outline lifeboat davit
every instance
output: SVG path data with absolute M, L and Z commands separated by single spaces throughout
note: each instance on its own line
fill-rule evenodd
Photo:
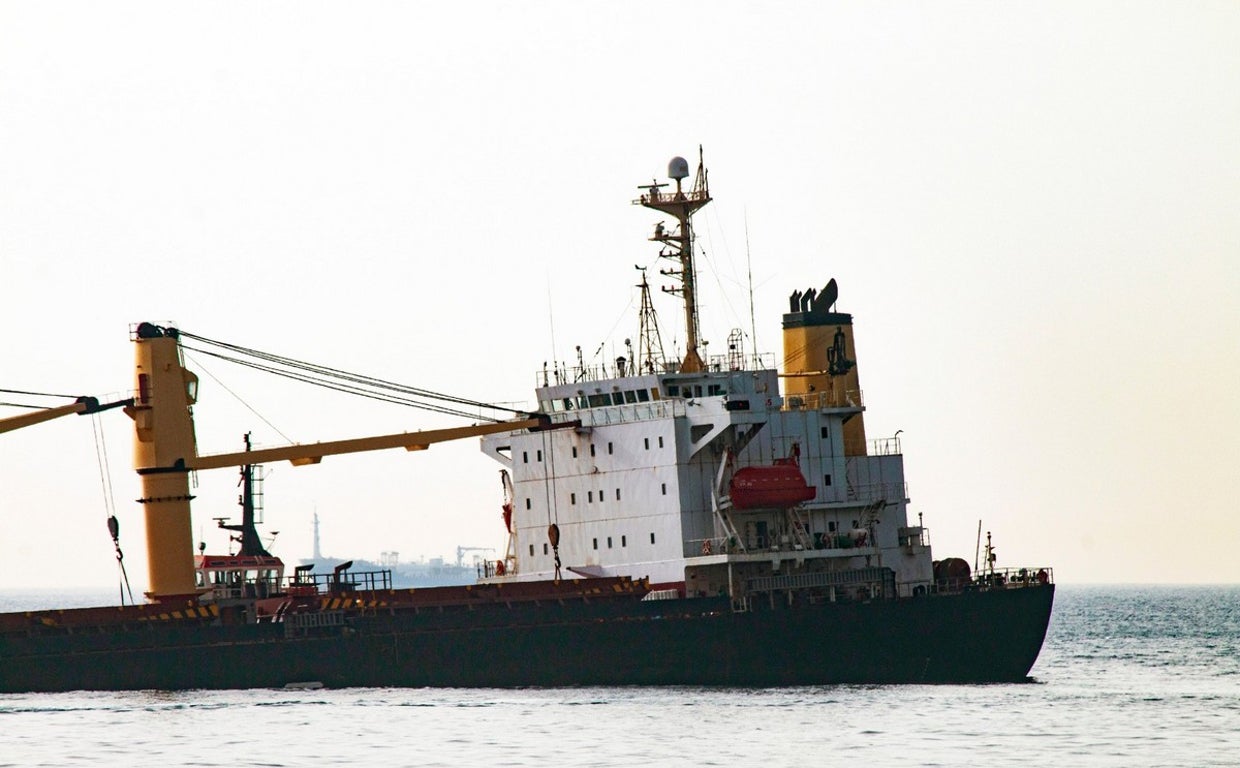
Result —
M 787 508 L 815 498 L 816 488 L 805 481 L 797 461 L 799 451 L 795 448 L 788 458 L 776 459 L 773 465 L 744 467 L 736 471 L 730 482 L 730 496 L 734 507 L 740 509 L 771 508 Z

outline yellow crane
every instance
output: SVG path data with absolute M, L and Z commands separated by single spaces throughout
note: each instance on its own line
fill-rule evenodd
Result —
M 135 332 L 135 398 L 124 410 L 135 422 L 134 467 L 140 476 L 146 528 L 149 582 L 148 599 L 159 601 L 194 598 L 196 594 L 190 509 L 189 475 L 190 471 L 286 460 L 295 465 L 316 464 L 325 456 L 402 447 L 408 450 L 424 450 L 435 443 L 504 432 L 553 428 L 544 414 L 522 419 L 461 427 L 385 435 L 204 456 L 197 455 L 192 406 L 196 401 L 198 377 L 183 366 L 178 330 L 142 322 Z

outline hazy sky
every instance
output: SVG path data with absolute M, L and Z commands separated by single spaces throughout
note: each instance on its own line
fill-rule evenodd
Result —
M 750 328 L 745 253 L 751 253 L 758 347 L 779 353 L 779 321 L 791 291 L 840 281 L 840 310 L 853 312 L 870 437 L 902 433 L 913 513 L 923 512 L 937 556 L 973 556 L 978 519 L 994 533 L 1000 565 L 1053 565 L 1060 582 L 1240 582 L 1240 514 L 1234 488 L 1240 453 L 1240 3 L 317 3 L 0 3 L 0 388 L 119 397 L 132 385 L 131 322 L 172 322 L 197 334 L 481 400 L 528 403 L 542 362 L 615 351 L 637 331 L 634 264 L 655 265 L 650 213 L 629 202 L 675 156 L 705 151 L 716 201 L 699 216 L 703 333 L 720 351 L 730 328 Z M 503 548 L 498 469 L 471 440 L 427 450 L 329 458 L 317 467 L 272 466 L 264 531 L 288 561 L 310 554 L 312 513 L 322 517 L 325 552 L 341 556 L 451 556 L 458 544 Z M 117 583 L 91 419 L 72 417 L 0 437 L 0 588 Z M 201 453 L 237 450 L 247 429 L 262 446 L 457 424 L 426 413 L 321 393 L 191 354 L 203 382 L 196 412 Z M 99 417 L 128 569 L 136 591 L 146 584 L 138 484 L 129 466 L 131 422 L 116 410 Z M 215 552 L 226 545 L 209 518 L 236 514 L 236 473 L 217 469 L 199 474 L 194 528 Z M 659 295 L 665 338 L 674 333 L 678 306 Z

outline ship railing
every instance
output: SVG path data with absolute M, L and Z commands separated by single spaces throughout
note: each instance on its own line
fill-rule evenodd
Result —
M 390 570 L 365 571 L 353 571 L 348 570 L 337 573 L 312 573 L 288 576 L 284 588 L 290 594 L 313 595 L 335 593 L 368 593 L 392 589 L 392 578 Z
M 854 485 L 850 483 L 846 491 L 846 500 L 851 501 L 875 501 L 884 500 L 888 502 L 904 499 L 908 497 L 908 483 L 878 483 Z
M 582 426 L 610 425 L 686 415 L 686 403 L 681 400 L 661 400 L 633 405 L 600 407 L 582 411 L 569 412 L 582 421 Z
M 829 550 L 868 549 L 873 547 L 868 531 L 857 529 L 853 531 L 806 532 L 804 543 L 792 533 L 754 536 L 745 540 L 742 548 L 741 540 L 734 536 L 720 536 L 686 539 L 683 546 L 683 554 L 686 558 L 710 556 L 724 554 L 760 554 L 770 552 L 799 552 Z
M 828 391 L 793 394 L 786 394 L 784 398 L 784 410 L 820 410 L 832 408 L 859 408 L 864 407 L 863 391 L 859 389 L 837 392 Z
M 210 589 L 199 595 L 199 599 L 205 602 L 218 602 L 230 600 L 263 599 L 280 593 L 280 584 L 276 578 L 253 578 L 248 580 L 215 583 L 210 585 Z
M 636 367 L 626 361 L 624 366 L 607 364 L 563 366 L 535 371 L 535 387 L 614 380 L 646 375 L 677 374 L 680 368 L 680 360 L 669 360 L 663 363 L 656 363 L 651 367 L 640 365 Z M 750 353 L 710 355 L 706 362 L 706 371 L 713 373 L 772 370 L 777 369 L 774 353 Z
M 995 569 L 973 574 L 970 578 L 944 579 L 934 582 L 932 591 L 941 592 L 981 591 L 1035 587 L 1054 584 L 1053 568 L 1045 567 L 1012 567 L 1014 568 Z
M 709 202 L 710 198 L 708 190 L 695 188 L 691 190 L 662 192 L 657 188 L 652 188 L 650 192 L 632 201 L 632 205 L 646 205 L 685 202 L 698 202 L 705 201 Z
M 891 437 L 889 438 L 883 438 L 869 439 L 867 447 L 867 456 L 880 456 L 901 455 L 902 451 L 899 437 Z

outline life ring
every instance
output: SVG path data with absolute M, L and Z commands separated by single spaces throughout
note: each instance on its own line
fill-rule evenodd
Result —
M 710 540 L 704 540 L 702 546 L 702 551 L 701 549 L 703 555 L 708 555 L 712 554 L 712 548 Z

